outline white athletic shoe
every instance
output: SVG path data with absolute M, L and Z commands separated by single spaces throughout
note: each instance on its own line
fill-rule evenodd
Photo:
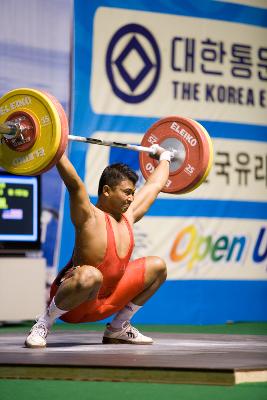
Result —
M 122 326 L 122 330 L 116 331 L 111 329 L 111 325 L 109 324 L 106 325 L 106 329 L 104 333 L 102 343 L 105 344 L 138 344 L 142 345 L 147 344 L 152 344 L 153 342 L 152 338 L 142 335 L 136 328 L 132 327 L 129 321 L 125 321 Z
M 48 327 L 44 321 L 37 321 L 37 322 L 32 328 L 29 335 L 27 337 L 25 341 L 25 346 L 29 348 L 42 348 L 46 347 L 46 338 L 49 332 L 49 331 Z

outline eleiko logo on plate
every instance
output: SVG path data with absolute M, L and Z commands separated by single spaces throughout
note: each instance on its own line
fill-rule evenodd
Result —
M 151 32 L 139 24 L 127 24 L 115 32 L 109 44 L 106 56 L 106 72 L 114 94 L 127 103 L 140 103 L 149 97 L 154 90 L 159 80 L 161 65 L 161 60 L 158 46 Z

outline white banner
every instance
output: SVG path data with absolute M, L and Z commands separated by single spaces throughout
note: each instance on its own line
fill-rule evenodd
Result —
M 146 116 L 165 116 L 173 113 L 197 119 L 246 123 L 267 124 L 267 47 L 266 42 L 267 30 L 259 27 L 224 21 L 115 8 L 99 7 L 94 16 L 94 27 L 92 69 L 90 98 L 94 113 Z
M 225 280 L 267 280 L 267 270 L 266 266 L 267 254 L 267 228 L 266 221 L 252 220 L 222 219 L 188 218 L 146 217 L 135 225 L 136 248 L 133 254 L 134 258 L 150 255 L 160 256 L 166 261 L 168 269 L 168 279 L 174 280 L 178 279 Z

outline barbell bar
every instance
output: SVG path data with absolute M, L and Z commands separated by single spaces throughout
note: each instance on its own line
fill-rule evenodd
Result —
M 131 144 L 105 140 L 68 134 L 68 139 L 70 141 L 81 142 L 106 146 L 123 148 L 140 152 L 147 152 L 148 154 L 155 155 L 156 151 L 155 148 L 138 145 Z M 0 124 L 0 135 L 3 135 L 5 139 L 12 139 L 21 138 L 23 141 L 23 133 L 27 128 L 21 130 L 20 124 L 10 121 Z M 171 152 L 171 158 L 178 157 L 176 149 L 169 149 Z
M 155 143 L 172 152 L 169 178 L 163 192 L 178 194 L 192 191 L 205 180 L 212 166 L 213 152 L 212 143 L 208 133 L 202 125 L 192 119 L 179 116 L 171 116 L 161 119 L 151 126 L 144 136 L 140 144 L 131 144 L 73 135 L 69 135 L 68 121 L 63 108 L 56 98 L 49 93 L 41 90 L 26 88 L 19 88 L 6 93 L 0 100 L 0 132 L 3 136 L 0 142 L 0 166 L 13 174 L 26 175 L 37 175 L 47 171 L 57 163 L 66 149 L 68 140 L 113 147 L 119 147 L 139 152 L 140 170 L 146 180 L 156 167 L 159 161 L 150 156 L 156 151 L 151 146 Z

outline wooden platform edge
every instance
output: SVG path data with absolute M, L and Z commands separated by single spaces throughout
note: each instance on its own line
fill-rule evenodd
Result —
M 234 371 L 235 381 L 236 384 L 249 383 L 262 383 L 267 382 L 267 370 L 261 369 L 257 369 L 259 370 L 236 370 Z
M 184 384 L 217 385 L 230 386 L 235 385 L 235 379 L 234 370 L 206 370 L 184 369 L 169 369 L 147 368 L 121 368 L 93 367 L 47 366 L 37 365 L 33 366 L 23 365 L 0 365 L 0 379 L 32 379 L 37 380 L 41 379 L 52 380 L 102 381 L 119 382 L 161 383 Z

